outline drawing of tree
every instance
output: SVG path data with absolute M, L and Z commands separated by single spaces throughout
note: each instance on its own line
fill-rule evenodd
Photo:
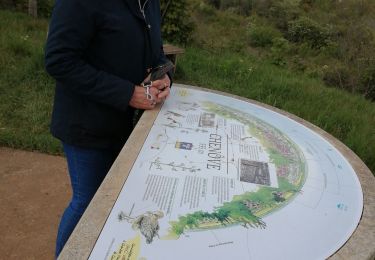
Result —
M 229 221 L 230 211 L 227 209 L 223 208 L 219 208 L 216 212 L 213 213 L 214 218 L 218 220 L 222 225 L 227 225 L 225 224 L 230 222 Z

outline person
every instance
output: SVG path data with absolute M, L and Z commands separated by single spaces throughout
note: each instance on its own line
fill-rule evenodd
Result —
M 89 203 L 133 129 L 133 120 L 135 109 L 145 110 L 154 109 L 156 104 L 161 102 L 170 95 L 171 77 L 170 73 L 152 83 L 150 88 L 145 88 L 142 84 L 147 77 L 150 69 L 167 62 L 162 49 L 160 7 L 159 0 L 57 0 L 52 13 L 45 49 L 45 69 L 56 81 L 54 104 L 52 113 L 51 130 L 52 135 L 61 140 L 66 157 L 73 193 L 72 198 L 62 217 L 58 230 L 56 245 L 56 257 L 58 256 Z

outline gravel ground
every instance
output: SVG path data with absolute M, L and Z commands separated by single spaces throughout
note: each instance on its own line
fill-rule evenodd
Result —
M 61 215 L 67 204 L 71 195 L 70 183 L 68 178 L 66 162 L 64 158 L 59 156 L 54 156 L 33 152 L 29 152 L 0 147 L 0 259 L 53 259 L 54 255 L 55 239 L 58 225 Z

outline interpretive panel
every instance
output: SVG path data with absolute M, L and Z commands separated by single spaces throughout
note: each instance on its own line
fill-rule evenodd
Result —
M 310 129 L 287 117 L 263 107 L 233 98 L 203 91 L 173 86 L 171 96 L 162 107 L 122 190 L 90 255 L 90 259 L 288 259 L 324 259 L 335 253 L 349 238 L 357 226 L 361 216 L 363 204 L 363 196 L 360 184 L 352 167 L 334 146 Z

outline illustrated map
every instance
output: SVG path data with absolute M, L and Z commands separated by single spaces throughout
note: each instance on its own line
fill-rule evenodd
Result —
M 324 138 L 305 126 L 281 114 L 262 106 L 230 97 L 175 84 L 171 91 L 171 95 L 163 105 L 137 158 L 91 254 L 89 259 L 142 259 L 250 259 L 324 259 L 335 253 L 350 237 L 359 223 L 363 206 L 363 195 L 357 176 L 350 164 L 340 152 Z

